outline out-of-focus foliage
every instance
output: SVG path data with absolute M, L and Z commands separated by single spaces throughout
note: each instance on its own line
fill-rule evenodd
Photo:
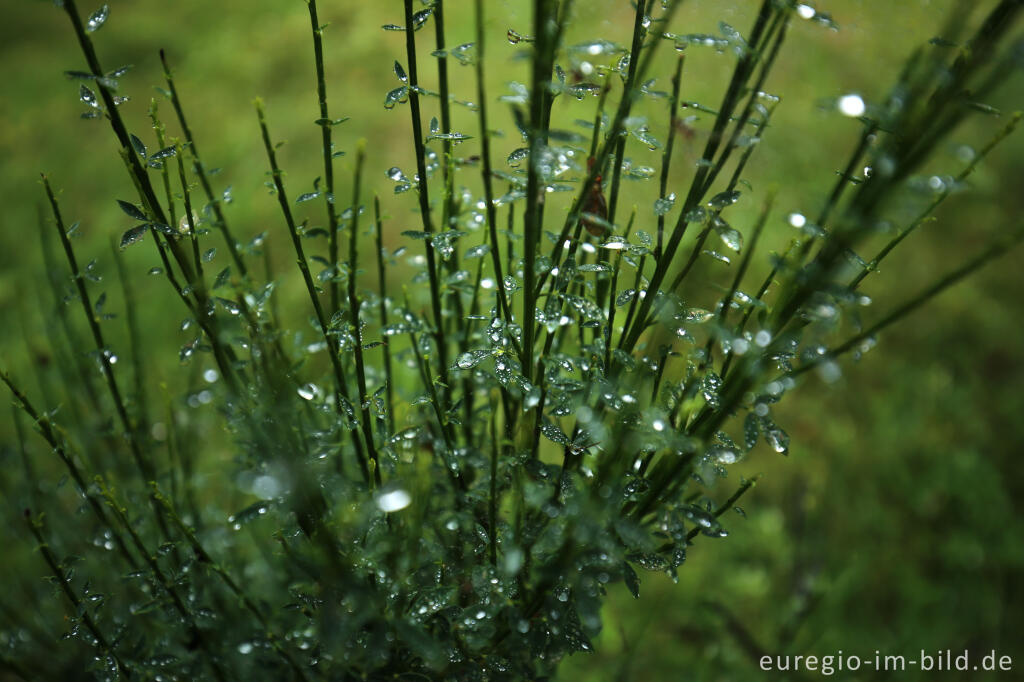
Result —
M 0 603 L 0 670 L 13 679 L 70 675 L 196 677 L 538 678 L 593 679 L 752 677 L 761 654 L 903 653 L 945 648 L 1016 654 L 1021 482 L 1011 462 L 1020 443 L 1021 350 L 1013 335 L 1021 282 L 1008 258 L 917 311 L 917 303 L 1011 247 L 1020 234 L 1019 141 L 1012 136 L 1021 83 L 1016 2 L 939 13 L 911 2 L 882 11 L 839 1 L 832 7 L 766 1 L 761 8 L 657 1 L 535 4 L 552 20 L 536 22 L 526 2 L 490 7 L 478 33 L 472 4 L 336 7 L 252 3 L 243 16 L 203 3 L 158 8 L 27 5 L 12 14 L 3 54 L 14 96 L 4 99 L 2 195 L 10 226 L 1 238 L 4 365 L 17 407 L 4 428 L 2 487 L 13 544 Z M 480 103 L 486 104 L 490 149 L 482 147 Z M 35 183 L 40 169 L 59 192 L 48 197 Z M 416 27 L 416 57 L 408 51 L 406 24 Z M 908 322 L 886 326 L 907 302 Z

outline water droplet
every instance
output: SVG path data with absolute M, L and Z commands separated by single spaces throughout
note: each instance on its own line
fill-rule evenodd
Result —
M 811 19 L 815 16 L 816 12 L 814 8 L 806 4 L 798 4 L 796 7 L 796 11 L 799 16 L 804 19 L 807 20 Z
M 716 251 L 710 250 L 703 250 L 702 253 L 711 257 L 721 262 L 726 264 L 730 264 L 731 262 L 730 258 Z
M 510 576 L 516 574 L 522 566 L 524 559 L 524 554 L 522 550 L 518 548 L 512 548 L 505 552 L 502 564 L 502 568 L 505 574 Z M 527 630 L 521 630 L 522 633 Z
M 253 481 L 252 489 L 254 494 L 263 499 L 271 499 L 277 497 L 281 491 L 281 486 L 278 480 L 272 476 L 266 475 L 261 475 Z M 258 513 L 264 514 L 267 508 L 264 506 L 259 508 Z
M 657 199 L 654 203 L 654 211 L 656 215 L 661 216 L 665 215 L 670 212 L 675 202 L 676 196 L 674 192 L 667 197 Z
M 848 94 L 839 98 L 837 105 L 840 112 L 844 115 L 850 117 L 858 117 L 864 114 L 866 110 L 866 106 L 864 101 L 859 94 Z
M 246 655 L 252 652 L 253 648 L 252 643 L 248 642 L 244 642 L 239 644 L 237 648 L 240 654 Z
M 687 311 L 685 318 L 687 322 L 696 323 L 703 323 L 709 321 L 714 315 L 709 311 L 698 308 L 692 308 Z
M 712 209 L 720 210 L 731 205 L 736 203 L 741 195 L 740 191 L 728 191 L 717 194 L 709 200 L 708 204 Z
M 818 366 L 817 371 L 822 380 L 828 383 L 834 383 L 840 379 L 842 375 L 841 367 L 835 361 L 827 361 Z
M 456 363 L 457 368 L 462 369 L 471 369 L 477 365 L 483 360 L 491 356 L 491 351 L 487 350 L 474 350 L 463 353 L 457 358 Z
M 797 212 L 793 212 L 787 216 L 787 220 L 790 225 L 795 228 L 802 228 L 806 225 L 807 221 L 806 217 L 802 214 Z
M 386 513 L 390 513 L 398 511 L 408 507 L 411 503 L 411 497 L 409 493 L 402 489 L 395 489 L 388 492 L 382 493 L 377 496 L 376 503 L 377 507 L 382 511 Z
M 313 400 L 321 394 L 320 388 L 316 385 L 312 383 L 307 383 L 297 389 L 298 395 L 305 400 Z

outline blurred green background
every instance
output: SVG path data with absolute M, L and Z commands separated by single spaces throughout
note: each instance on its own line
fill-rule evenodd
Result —
M 1020 337 L 1024 298 L 1018 249 L 893 329 L 860 362 L 843 361 L 843 378 L 830 386 L 811 376 L 775 413 L 793 439 L 788 459 L 759 451 L 731 469 L 731 477 L 765 475 L 742 503 L 747 515 L 726 517 L 729 539 L 697 539 L 676 586 L 660 575 L 644 574 L 638 603 L 621 585 L 613 586 L 596 654 L 571 658 L 562 669 L 563 680 L 775 680 L 755 667 L 760 654 L 906 654 L 938 649 L 1008 653 L 1024 669 L 1023 473 L 1017 459 L 1024 444 L 1024 346 Z M 301 310 L 302 293 L 275 202 L 263 187 L 265 165 L 251 100 L 263 96 L 275 138 L 289 140 L 280 156 L 292 197 L 309 190 L 321 169 L 308 15 L 302 1 L 253 0 L 240 5 L 183 0 L 173 3 L 111 1 L 111 19 L 94 37 L 104 66 L 136 65 L 122 81 L 125 116 L 153 148 L 146 113 L 154 85 L 162 85 L 157 49 L 166 47 L 193 130 L 208 165 L 224 168 L 214 181 L 235 196 L 227 214 L 240 240 L 267 230 L 284 310 Z M 0 191 L 4 228 L 0 235 L 0 363 L 36 391 L 33 368 L 48 354 L 47 308 L 34 302 L 45 287 L 37 236 L 43 197 L 37 174 L 44 170 L 62 190 L 66 219 L 83 223 L 76 246 L 83 262 L 96 258 L 117 313 L 120 299 L 110 246 L 130 224 L 113 200 L 134 196 L 105 123 L 79 119 L 78 84 L 61 73 L 84 67 L 65 17 L 47 1 L 21 2 L 7 9 L 0 33 L 0 59 L 5 81 L 0 106 Z M 898 3 L 822 0 L 842 30 L 833 32 L 808 22 L 796 22 L 767 88 L 783 100 L 747 175 L 759 198 L 770 185 L 780 190 L 767 243 L 778 251 L 791 236 L 781 217 L 792 210 L 816 213 L 859 129 L 821 104 L 839 94 L 858 91 L 870 102 L 882 98 L 906 55 L 937 33 L 950 1 L 912 0 Z M 352 118 L 335 132 L 338 149 L 352 150 L 356 136 L 369 139 L 368 175 L 390 216 L 388 244 L 398 247 L 402 230 L 416 228 L 412 193 L 394 196 L 383 171 L 396 164 L 412 175 L 407 109 L 383 110 L 384 93 L 396 86 L 392 62 L 405 59 L 402 34 L 380 31 L 384 23 L 402 23 L 401 3 L 322 2 L 332 115 Z M 970 180 L 971 192 L 952 198 L 864 287 L 874 300 L 868 319 L 904 299 L 981 247 L 993 233 L 1020 224 L 1024 141 L 1019 135 L 1000 146 Z M 176 348 L 190 338 L 178 329 L 184 313 L 162 279 L 144 274 L 156 262 L 150 246 L 135 246 L 125 252 L 154 364 L 173 387 L 178 380 Z M 491 96 L 503 95 L 505 82 L 528 80 L 523 52 L 503 39 L 508 27 L 529 33 L 529 3 L 518 0 L 489 1 Z M 715 107 L 721 96 L 733 57 L 690 46 L 681 97 Z M 579 5 L 569 41 L 598 37 L 627 42 L 632 10 L 625 0 L 593 0 Z M 749 31 L 755 3 L 688 2 L 673 31 L 718 34 L 720 20 Z M 0 421 L 5 470 L 1 477 L 12 552 L 24 557 L 28 536 L 11 528 L 22 504 L 11 419 Z M 959 143 L 981 147 L 1006 121 L 978 115 L 933 162 L 934 172 L 954 174 L 963 166 L 953 152 Z M 470 2 L 448 1 L 448 32 L 451 45 L 472 40 Z M 696 121 L 696 140 L 679 146 L 674 183 L 684 187 L 710 121 Z M 1008 110 L 1023 107 L 1021 74 L 1017 71 L 989 104 Z M 655 186 L 628 185 L 623 205 L 638 204 L 640 219 L 650 221 Z M 554 115 L 562 127 L 592 115 L 593 102 L 559 102 Z M 472 99 L 471 71 L 453 64 L 453 90 L 461 99 Z M 756 198 L 735 207 L 734 224 L 742 229 L 759 204 Z M 228 456 L 211 451 L 199 466 L 216 478 Z M 667 45 L 655 72 L 666 90 L 673 57 Z M 477 134 L 471 112 L 456 107 L 455 129 Z M 652 133 L 664 139 L 664 106 L 650 109 Z M 520 145 L 517 134 L 496 141 L 498 160 Z M 423 41 L 421 74 L 427 88 L 436 79 Z M 513 131 L 507 110 L 495 105 L 493 127 Z M 23 605 L 9 592 L 2 617 L 17 619 Z M 125 341 L 120 319 L 107 325 L 115 346 Z M 348 158 L 342 158 L 338 193 L 347 197 Z M 632 147 L 628 153 L 655 166 L 656 155 Z M 839 679 L 873 679 L 865 670 Z M 228 263 L 222 248 L 212 272 Z M 755 267 L 757 277 L 769 267 L 764 256 Z M 302 210 L 319 220 L 322 206 Z M 997 679 L 1023 679 L 1019 671 Z

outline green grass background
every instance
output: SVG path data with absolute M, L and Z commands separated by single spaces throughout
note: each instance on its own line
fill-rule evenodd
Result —
M 1024 361 L 1022 284 L 1019 249 L 886 333 L 861 362 L 843 361 L 843 378 L 831 387 L 810 376 L 777 412 L 793 439 L 789 458 L 758 450 L 731 470 L 730 478 L 765 474 L 743 503 L 748 517 L 726 517 L 729 539 L 696 541 L 676 586 L 660 575 L 644 574 L 638 602 L 620 584 L 612 587 L 596 654 L 570 658 L 560 673 L 564 680 L 774 679 L 755 668 L 756 654 L 917 654 L 920 649 L 999 650 L 1024 669 L 1022 470 L 1018 460 L 1024 441 Z M 282 310 L 303 311 L 303 294 L 274 198 L 263 188 L 265 164 L 251 99 L 264 97 L 275 138 L 288 140 L 281 157 L 292 197 L 309 190 L 321 168 L 308 16 L 302 1 L 253 0 L 240 5 L 184 0 L 171 3 L 112 1 L 110 20 L 94 37 L 104 66 L 136 65 L 121 86 L 133 99 L 122 108 L 135 129 L 149 132 L 145 111 L 161 80 L 157 48 L 166 47 L 191 124 L 208 165 L 224 168 L 214 182 L 234 187 L 229 217 L 240 239 L 266 230 L 279 275 Z M 0 360 L 35 391 L 33 368 L 48 354 L 47 306 L 34 303 L 44 287 L 37 237 L 42 200 L 38 172 L 50 173 L 69 221 L 81 220 L 80 259 L 96 258 L 116 312 L 121 302 L 109 244 L 130 226 L 113 199 L 133 197 L 105 122 L 79 120 L 78 84 L 60 75 L 83 64 L 64 16 L 46 1 L 8 6 L 0 32 L 0 65 L 5 76 L 0 108 L 0 193 L 4 224 L 0 237 Z M 767 187 L 778 188 L 777 210 L 765 243 L 781 250 L 790 236 L 781 216 L 792 209 L 815 214 L 858 131 L 857 124 L 821 107 L 822 100 L 855 90 L 870 101 L 883 97 L 905 55 L 937 33 L 949 1 L 822 0 L 842 29 L 835 33 L 803 21 L 795 24 L 768 88 L 784 100 L 747 175 L 757 192 L 734 209 L 734 225 L 745 229 Z M 407 109 L 383 110 L 384 94 L 395 85 L 393 60 L 405 61 L 403 35 L 379 30 L 382 23 L 401 23 L 401 4 L 339 1 L 322 5 L 332 114 L 352 117 L 336 131 L 337 148 L 352 150 L 357 136 L 369 139 L 368 175 L 390 214 L 388 245 L 398 247 L 402 229 L 417 229 L 411 193 L 393 197 L 384 170 L 396 164 L 413 174 Z M 1004 143 L 971 179 L 972 192 L 952 198 L 864 287 L 874 300 L 868 319 L 917 291 L 1002 230 L 1019 225 L 1024 199 L 1020 192 L 1024 139 Z M 151 365 L 173 390 L 184 385 L 175 350 L 189 338 L 177 330 L 184 313 L 162 279 L 144 275 L 156 261 L 150 245 L 137 245 L 125 253 L 138 295 Z M 2 449 L 9 585 L 37 580 L 38 568 L 15 518 L 23 504 L 12 424 L 9 417 L 0 422 Z M 503 83 L 528 78 L 522 51 L 506 43 L 506 28 L 529 32 L 528 3 L 515 0 L 489 2 L 491 96 L 503 95 Z M 688 51 L 682 98 L 717 106 L 733 58 L 692 47 Z M 598 37 L 627 42 L 632 12 L 625 0 L 583 2 L 569 41 Z M 717 33 L 719 20 L 749 31 L 755 3 L 688 2 L 674 31 Z M 472 40 L 470 2 L 448 0 L 449 44 Z M 209 491 L 228 484 L 224 448 L 208 447 L 199 454 Z M 1006 120 L 979 116 L 950 140 L 980 147 Z M 697 141 L 681 145 L 673 178 L 681 193 L 709 123 L 699 120 Z M 638 204 L 640 220 L 651 220 L 654 183 L 627 186 L 623 205 Z M 989 103 L 1008 110 L 1024 106 L 1019 70 Z M 520 145 L 505 107 L 494 105 L 494 125 L 512 133 L 496 142 L 498 159 Z M 556 121 L 589 118 L 593 100 L 556 106 Z M 471 71 L 452 64 L 454 91 L 472 100 Z M 430 25 L 420 36 L 424 84 L 432 84 Z M 934 172 L 958 173 L 952 147 L 933 161 Z M 11 591 L 2 600 L 11 615 L 35 609 Z M 477 134 L 471 113 L 457 108 L 455 129 Z M 664 108 L 652 107 L 651 131 L 664 138 Z M 106 324 L 115 346 L 126 343 L 121 318 Z M 657 72 L 665 89 L 672 56 L 667 48 Z M 343 158 L 338 193 L 346 197 L 350 162 Z M 633 148 L 626 153 L 655 166 L 656 156 Z M 227 264 L 224 248 L 208 272 Z M 212 418 L 195 411 L 195 428 Z M 303 211 L 320 220 L 321 205 Z M 864 671 L 845 679 L 872 679 Z M 708 264 L 704 276 L 722 275 Z M 762 256 L 755 275 L 769 267 Z

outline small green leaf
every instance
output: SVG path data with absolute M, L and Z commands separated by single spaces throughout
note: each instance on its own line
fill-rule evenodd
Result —
M 149 157 L 149 161 L 156 161 L 175 156 L 177 152 L 175 146 L 168 146 L 156 152 Z
M 94 109 L 99 107 L 99 103 L 96 94 L 89 88 L 83 84 L 80 87 L 79 96 L 81 101 Z
M 144 221 L 148 221 L 147 217 L 139 207 L 129 202 L 121 200 L 117 200 L 118 203 L 123 212 L 134 219 Z
M 119 245 L 122 249 L 142 239 L 149 227 L 147 224 L 143 224 L 134 227 L 125 232 L 122 237 Z
M 491 250 L 489 244 L 482 244 L 471 248 L 466 251 L 464 257 L 466 259 L 470 259 L 482 257 L 488 254 Z
M 213 285 L 213 289 L 217 289 L 222 287 L 226 285 L 229 281 L 230 277 L 230 266 L 223 269 L 216 277 Z
M 147 154 L 147 150 L 146 146 L 138 137 L 133 134 L 130 134 L 130 141 L 133 148 L 139 156 L 145 159 Z
M 623 575 L 625 584 L 635 599 L 639 599 L 639 579 L 637 574 L 630 564 L 624 561 L 623 564 Z
M 615 302 L 616 306 L 622 306 L 631 301 L 637 294 L 637 290 L 630 288 L 619 293 L 616 298 Z
M 407 99 L 409 90 L 408 86 L 402 86 L 392 90 L 387 93 L 384 105 L 386 109 L 393 109 L 396 104 L 403 102 Z
M 103 26 L 109 15 L 109 6 L 105 4 L 90 15 L 86 23 L 86 32 L 90 33 L 94 32 Z

